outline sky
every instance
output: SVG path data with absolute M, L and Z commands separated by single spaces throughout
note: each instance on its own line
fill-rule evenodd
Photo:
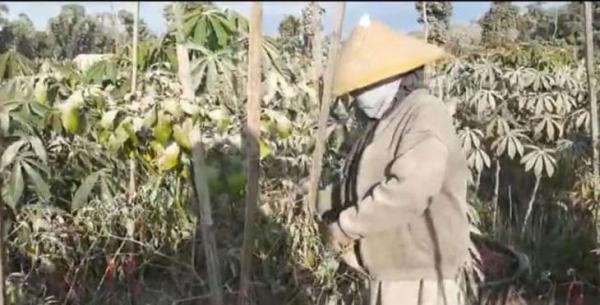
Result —
M 420 26 L 417 22 L 417 13 L 414 2 L 368 2 L 347 2 L 344 23 L 343 36 L 348 35 L 363 14 L 369 14 L 372 20 L 379 20 L 399 31 L 409 32 L 419 30 Z M 116 11 L 123 9 L 133 11 L 136 2 L 121 1 L 115 2 L 26 2 L 9 2 L 4 2 L 9 9 L 9 16 L 14 19 L 21 13 L 27 14 L 38 30 L 46 30 L 49 18 L 59 14 L 62 5 L 70 3 L 78 3 L 84 6 L 87 13 L 96 13 Z M 266 35 L 276 35 L 279 23 L 287 15 L 295 15 L 300 16 L 302 10 L 309 2 L 263 2 L 263 30 Z M 454 10 L 452 24 L 467 24 L 480 18 L 489 8 L 491 2 L 477 2 L 457 1 L 453 3 Z M 163 9 L 169 2 L 142 2 L 140 4 L 140 15 L 152 31 L 158 34 L 164 33 L 167 27 L 162 15 Z M 329 33 L 333 26 L 333 16 L 337 2 L 320 2 L 319 4 L 325 9 L 324 30 Z M 251 2 L 215 2 L 218 6 L 234 10 L 248 17 L 250 12 Z M 523 8 L 532 2 L 513 2 Z M 547 5 L 559 5 L 567 2 L 551 2 Z

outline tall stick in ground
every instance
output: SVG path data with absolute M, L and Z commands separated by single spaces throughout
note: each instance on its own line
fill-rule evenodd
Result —
M 422 5 L 422 16 L 424 28 L 424 39 L 427 43 L 428 42 L 429 36 L 429 28 L 427 16 L 427 2 L 423 0 Z M 425 80 L 429 80 L 430 70 L 428 66 L 427 65 L 424 69 L 424 76 Z
M 584 3 L 585 19 L 586 64 L 587 73 L 588 93 L 590 101 L 591 113 L 592 146 L 593 157 L 592 160 L 594 185 L 593 193 L 596 203 L 598 196 L 598 188 L 600 180 L 599 173 L 599 158 L 600 156 L 598 144 L 598 110 L 595 87 L 593 80 L 594 73 L 593 66 L 593 44 L 594 44 L 592 23 L 593 24 L 592 4 L 589 0 Z M 598 206 L 596 208 L 596 216 L 597 214 Z
M 262 50 L 262 2 L 253 2 L 252 11 L 250 21 L 248 68 L 248 79 L 247 92 L 246 115 L 247 119 L 246 126 L 247 152 L 247 179 L 246 202 L 244 236 L 241 257 L 240 289 L 239 294 L 238 304 L 241 305 L 251 304 L 251 298 L 249 294 L 251 285 L 252 261 L 254 248 L 255 232 L 255 219 L 259 190 L 260 153 L 259 150 L 260 128 L 260 104 L 262 93 L 261 82 L 262 68 L 261 62 Z
M 131 55 L 132 65 L 131 88 L 131 92 L 137 100 L 136 92 L 137 84 L 137 67 L 138 43 L 139 21 L 139 8 L 140 4 L 139 0 L 136 4 L 136 8 L 134 12 L 134 19 L 133 38 Z M 130 175 L 128 193 L 129 201 L 132 202 L 135 194 L 136 186 L 136 178 L 135 180 L 136 167 L 135 158 L 132 156 L 130 156 L 129 164 L 130 166 Z
M 223 305 L 223 297 L 219 259 L 213 228 L 212 214 L 208 184 L 203 147 L 202 147 L 200 127 L 196 124 L 189 135 L 192 146 L 192 178 L 194 182 L 194 197 L 197 202 L 200 215 L 200 227 L 203 243 L 210 289 L 211 291 L 211 304 L 218 305 Z M 182 88 L 182 99 L 186 100 L 193 104 L 195 97 L 195 92 L 192 83 L 188 53 L 185 43 L 183 12 L 184 8 L 182 3 L 174 3 L 174 13 L 177 32 L 177 43 L 178 75 Z
M 310 6 L 312 11 L 312 22 L 313 40 L 311 44 L 312 48 L 313 66 L 313 81 L 315 85 L 315 91 L 319 97 L 320 93 L 320 82 L 322 71 L 322 56 L 321 29 L 321 10 L 317 2 L 311 2 Z
M 139 0 L 136 4 L 136 8 L 134 12 L 134 22 L 131 55 L 132 64 L 131 87 L 131 93 L 134 98 L 131 102 L 136 103 L 138 98 L 137 93 L 137 58 L 139 22 L 138 24 L 139 16 L 139 7 L 140 3 Z M 136 160 L 135 155 L 132 151 L 129 156 L 129 175 L 128 198 L 129 204 L 132 204 L 134 200 L 136 192 Z M 135 253 L 136 244 L 128 242 L 126 245 L 126 251 L 130 253 Z M 134 305 L 135 299 L 135 295 L 131 289 L 132 287 L 130 287 L 130 303 Z M 129 230 L 127 232 L 127 238 L 132 240 L 134 236 L 134 232 Z M 129 283 L 132 279 L 128 279 Z
M 307 206 L 310 213 L 314 213 L 316 205 L 320 177 L 322 170 L 322 162 L 326 140 L 327 119 L 329 115 L 331 105 L 333 98 L 332 93 L 334 77 L 335 67 L 337 63 L 337 55 L 340 44 L 341 36 L 341 32 L 343 24 L 346 6 L 345 2 L 340 2 L 336 13 L 334 27 L 328 53 L 328 61 L 326 70 L 324 76 L 324 86 L 320 114 L 319 118 L 315 149 L 313 153 L 309 184 L 308 204 Z
M 131 88 L 131 92 L 134 93 L 136 92 L 137 84 L 137 52 L 138 48 L 139 16 L 139 11 L 140 3 L 138 0 L 136 3 L 136 8 L 134 12 L 134 20 L 133 39 L 131 55 L 132 57 L 132 71 Z
M 4 204 L 0 197 L 0 305 L 5 305 L 5 282 L 6 278 L 5 261 L 5 257 L 4 234 Z M 4 185 L 3 184 L 2 178 L 0 176 L 0 186 Z
M 593 158 L 592 163 L 594 179 L 595 179 L 595 184 L 598 183 L 599 175 L 599 160 L 600 156 L 598 144 L 598 109 L 595 88 L 593 78 L 594 73 L 593 66 L 593 35 L 592 24 L 593 20 L 591 2 L 586 1 L 584 5 L 585 11 L 585 26 L 586 48 L 586 66 L 587 72 L 588 92 L 590 101 L 591 113 L 592 146 L 593 150 Z M 595 188 L 595 196 L 598 196 L 597 191 Z

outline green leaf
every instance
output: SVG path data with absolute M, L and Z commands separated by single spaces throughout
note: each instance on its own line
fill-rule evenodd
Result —
M 72 199 L 71 208 L 72 211 L 76 210 L 84 206 L 87 201 L 89 196 L 90 196 L 93 189 L 101 174 L 100 170 L 89 175 L 83 182 L 77 190 L 75 194 Z
M 25 187 L 21 165 L 20 163 L 17 163 L 13 169 L 10 181 L 8 186 L 9 188 L 9 192 L 10 202 L 7 202 L 13 209 L 16 208 L 23 194 L 24 188 Z
M 515 145 L 514 141 L 508 141 L 508 137 L 507 139 L 506 137 L 505 142 L 508 147 L 508 154 L 511 159 L 512 159 L 515 157 L 517 148 L 516 147 L 516 143 Z
M 192 122 L 190 118 L 187 118 L 181 126 L 179 125 L 174 125 L 173 128 L 173 137 L 177 143 L 179 145 L 185 149 L 190 150 L 192 145 L 190 140 L 189 135 L 192 129 Z
M 0 163 L 0 171 L 1 171 L 7 166 L 11 164 L 17 155 L 20 149 L 23 145 L 27 143 L 25 140 L 19 140 L 9 145 L 11 146 L 7 147 L 2 156 Z
M 158 166 L 163 170 L 169 170 L 175 167 L 179 164 L 179 160 L 180 148 L 177 143 L 173 142 L 166 148 L 158 160 Z
M 68 108 L 63 110 L 61 114 L 62 125 L 63 123 L 63 128 L 70 133 L 74 133 L 72 134 L 78 133 L 80 126 L 80 112 L 78 108 Z
M 47 163 L 47 154 L 44 146 L 40 138 L 36 137 L 29 137 L 29 141 L 34 151 L 40 160 L 41 160 L 45 163 Z
M 143 121 L 143 125 L 148 128 L 150 128 L 156 123 L 157 119 L 157 111 L 155 107 L 153 107 L 147 111 L 144 116 Z
M 555 169 L 554 165 L 551 160 L 547 155 L 543 155 L 545 156 L 543 158 L 545 167 L 548 177 L 552 177 L 554 173 Z
M 211 18 L 210 21 L 211 24 L 217 37 L 218 43 L 220 47 L 224 47 L 226 45 L 228 36 L 224 28 L 219 20 L 216 20 Z
M 164 146 L 171 136 L 172 131 L 171 120 L 168 115 L 161 111 L 158 114 L 158 120 L 157 125 L 153 128 L 153 132 L 154 138 Z
M 195 105 L 188 101 L 184 100 L 182 100 L 181 103 L 181 107 L 182 109 L 185 113 L 194 117 L 200 114 L 201 110 L 201 109 L 199 106 Z
M 48 89 L 45 83 L 41 80 L 35 84 L 34 93 L 37 103 L 38 102 L 42 104 L 46 104 L 47 102 Z
M 49 201 L 51 196 L 50 187 L 44 180 L 37 171 L 32 168 L 29 164 L 23 163 L 24 170 L 33 183 L 35 187 L 36 192 L 41 199 L 47 202 Z
M 534 173 L 536 177 L 541 177 L 543 172 L 544 166 L 543 158 L 539 155 L 537 156 L 536 156 L 534 168 Z
M 271 149 L 267 143 L 265 141 L 261 140 L 260 141 L 260 159 L 263 159 L 271 155 Z
M 163 102 L 164 108 L 166 111 L 175 117 L 180 117 L 183 113 L 183 111 L 181 106 L 178 100 L 171 98 L 172 99 L 168 99 Z
M 105 178 L 100 180 L 101 190 L 101 197 L 104 202 L 112 202 L 113 200 L 113 196 L 111 192 L 105 177 L 103 177 Z
M 114 127 L 114 122 L 119 112 L 119 110 L 112 110 L 104 113 L 101 120 L 100 124 L 102 128 L 110 130 Z

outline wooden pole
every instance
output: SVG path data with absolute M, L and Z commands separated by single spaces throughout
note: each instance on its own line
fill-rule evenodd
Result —
M 321 15 L 320 8 L 316 2 L 311 2 L 312 17 L 313 40 L 312 44 L 313 70 L 313 79 L 317 96 L 320 96 L 320 80 L 322 72 L 322 45 L 320 27 L 321 29 Z
M 428 29 L 427 10 L 427 3 L 428 2 L 424 1 L 422 3 L 422 16 L 424 27 L 424 37 L 425 41 L 428 41 L 428 35 L 429 37 Z
M 588 89 L 588 93 L 590 101 L 592 141 L 592 164 L 594 184 L 593 193 L 594 198 L 597 200 L 598 196 L 599 174 L 599 161 L 598 132 L 598 110 L 596 94 L 594 83 L 593 56 L 593 43 L 594 45 L 592 22 L 593 24 L 592 4 L 589 0 L 584 3 L 585 23 L 586 63 Z M 598 208 L 596 205 L 596 212 Z
M 596 94 L 594 83 L 593 52 L 593 35 L 592 24 L 593 20 L 591 2 L 587 1 L 585 3 L 585 23 L 586 51 L 586 64 L 587 72 L 588 92 L 590 101 L 591 113 L 592 147 L 593 145 L 593 172 L 594 178 L 598 183 L 599 173 L 599 162 L 598 131 L 598 110 Z
M 134 93 L 136 92 L 137 80 L 137 57 L 138 43 L 139 21 L 139 11 L 140 3 L 138 0 L 136 3 L 136 8 L 134 12 L 134 27 L 133 34 L 132 55 L 131 53 L 132 59 L 132 71 L 131 88 L 131 92 Z
M 5 305 L 5 294 L 6 288 L 5 290 L 6 272 L 5 258 L 6 252 L 5 254 L 4 235 L 4 203 L 0 197 L 0 305 Z M 0 176 L 0 186 L 3 186 L 3 181 Z
M 337 55 L 340 44 L 342 30 L 346 6 L 346 2 L 338 2 L 339 4 L 336 11 L 334 27 L 330 43 L 328 57 L 328 62 L 324 77 L 324 86 L 321 109 L 318 123 L 318 127 L 315 150 L 314 149 L 309 181 L 308 208 L 309 213 L 313 214 L 315 210 L 318 192 L 319 182 L 322 170 L 322 162 L 326 140 L 327 119 L 329 115 L 331 103 L 334 97 L 332 93 L 335 69 L 337 62 Z
M 133 31 L 132 54 L 131 53 L 132 61 L 132 67 L 131 88 L 131 92 L 135 97 L 137 86 L 137 58 L 139 23 L 139 9 L 140 3 L 138 0 L 136 3 L 136 8 L 134 12 L 134 27 Z M 130 156 L 129 164 L 130 166 L 129 193 L 128 195 L 130 204 L 133 200 L 135 195 L 136 185 L 136 181 L 135 177 L 136 173 L 136 164 L 134 156 Z
M 422 14 L 424 29 L 424 38 L 425 42 L 428 42 L 429 34 L 429 30 L 427 14 L 427 2 L 423 0 L 422 5 Z M 426 82 L 429 78 L 430 70 L 428 66 L 424 66 L 424 78 Z
M 246 126 L 247 150 L 247 179 L 246 202 L 244 236 L 241 257 L 241 264 L 240 287 L 238 304 L 241 305 L 251 304 L 250 290 L 252 267 L 252 260 L 254 248 L 255 234 L 255 220 L 257 208 L 259 189 L 260 154 L 259 150 L 260 128 L 260 104 L 262 93 L 262 83 L 261 79 L 262 71 L 261 59 L 262 55 L 262 2 L 253 2 L 250 23 L 248 64 L 248 77 L 246 110 L 247 118 Z
M 220 266 L 218 253 L 213 228 L 213 223 L 209 189 L 206 174 L 206 169 L 204 153 L 202 144 L 200 126 L 195 124 L 190 134 L 190 139 L 192 146 L 192 175 L 194 183 L 194 193 L 200 215 L 200 227 L 203 243 L 210 289 L 211 293 L 211 304 L 218 305 L 223 305 L 223 297 Z M 178 74 L 182 87 L 182 98 L 190 102 L 194 101 L 195 95 L 190 70 L 190 65 L 187 48 L 185 46 L 185 38 L 183 28 L 183 3 L 174 3 L 174 13 L 177 29 L 177 44 Z

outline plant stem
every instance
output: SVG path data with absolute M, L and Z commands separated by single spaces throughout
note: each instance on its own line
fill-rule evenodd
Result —
M 496 167 L 495 178 L 495 185 L 493 199 L 493 231 L 496 231 L 497 218 L 498 206 L 499 194 L 500 174 L 501 166 L 500 168 L 500 163 L 498 159 L 497 158 L 495 162 Z
M 530 217 L 533 209 L 533 205 L 535 201 L 540 184 L 541 178 L 536 176 L 536 180 L 529 203 L 528 202 L 528 207 L 524 220 L 522 227 L 522 235 L 523 237 L 526 230 L 527 224 Z
M 248 78 L 246 112 L 247 122 L 246 122 L 247 144 L 247 180 L 246 201 L 244 235 L 241 257 L 240 289 L 239 294 L 238 305 L 251 304 L 251 299 L 249 295 L 250 285 L 250 279 L 252 271 L 252 260 L 254 248 L 255 234 L 255 221 L 259 191 L 260 157 L 259 145 L 260 133 L 260 104 L 262 92 L 262 83 L 261 79 L 262 71 L 261 59 L 262 51 L 262 3 L 258 2 L 253 2 L 252 11 L 250 21 L 248 71 Z
M 200 227 L 203 243 L 210 289 L 211 291 L 211 304 L 218 305 L 223 305 L 223 295 L 221 281 L 220 267 L 216 242 L 213 230 L 213 223 L 209 189 L 206 174 L 206 169 L 204 153 L 202 145 L 200 126 L 195 124 L 190 134 L 190 140 L 192 144 L 192 174 L 194 185 L 194 197 L 197 202 L 200 216 Z M 184 46 L 185 38 L 183 28 L 183 3 L 174 3 L 174 12 L 177 29 L 177 46 L 178 74 L 182 88 L 182 98 L 189 102 L 193 102 L 195 97 L 190 70 L 190 65 L 187 48 Z

